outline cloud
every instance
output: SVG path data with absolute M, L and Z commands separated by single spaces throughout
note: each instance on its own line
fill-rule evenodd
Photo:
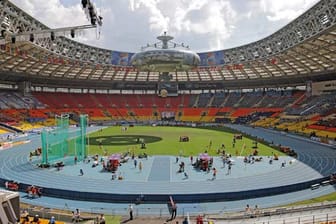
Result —
M 155 0 L 131 0 L 130 3 L 130 7 L 132 11 L 135 11 L 141 7 L 147 8 L 149 17 L 148 20 L 149 22 L 149 26 L 151 30 L 159 30 L 163 31 L 168 29 L 169 19 L 168 17 L 163 14 L 163 12 L 158 6 L 159 1 Z
M 91 45 L 108 49 L 134 52 L 139 51 L 141 46 L 158 41 L 154 38 L 166 31 L 175 37 L 174 41 L 188 45 L 194 50 L 199 52 L 204 51 L 225 49 L 255 41 L 271 34 L 301 14 L 319 0 L 210 0 L 112 0 L 92 0 L 99 9 L 103 18 L 103 25 L 99 36 L 95 29 L 85 30 L 85 35 L 76 35 L 75 40 Z M 79 0 L 12 0 L 12 2 L 37 19 L 48 26 L 55 28 L 81 25 L 89 23 L 83 11 Z
M 12 0 L 13 3 L 18 5 L 28 13 L 35 18 L 37 18 L 41 22 L 53 28 L 70 26 L 87 24 L 88 23 L 83 10 L 82 9 L 80 4 L 77 4 L 66 7 L 62 4 L 60 0 L 47 0 L 49 1 L 41 0 Z
M 300 0 L 284 1 L 264 0 L 260 0 L 260 5 L 263 11 L 263 12 L 267 14 L 267 18 L 272 21 L 276 21 L 285 19 L 288 20 L 292 20 L 294 19 L 303 13 L 310 7 L 315 4 L 319 0 Z
M 217 0 L 210 3 L 206 0 L 181 1 L 161 0 L 130 0 L 130 8 L 135 12 L 144 7 L 147 11 L 149 16 L 148 20 L 148 24 L 151 30 L 162 33 L 163 31 L 167 31 L 178 39 L 183 36 L 186 41 L 193 40 L 195 36 L 200 35 L 205 38 L 208 40 L 199 41 L 197 44 L 202 44 L 201 48 L 209 50 L 210 49 L 221 49 L 225 40 L 230 37 L 231 32 L 233 31 L 236 14 L 228 0 Z M 190 43 L 191 47 L 194 43 Z

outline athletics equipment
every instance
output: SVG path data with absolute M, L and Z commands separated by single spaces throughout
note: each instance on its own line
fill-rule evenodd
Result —
M 70 159 L 72 161 L 80 161 L 84 160 L 87 156 L 86 139 L 86 129 L 87 125 L 88 117 L 87 115 L 79 115 L 79 128 L 72 130 L 69 129 L 69 114 L 63 114 L 59 116 L 57 115 L 55 118 L 56 125 L 54 129 L 50 130 L 43 130 L 41 134 L 42 148 L 42 165 L 49 165 L 56 162 L 62 162 L 64 163 Z

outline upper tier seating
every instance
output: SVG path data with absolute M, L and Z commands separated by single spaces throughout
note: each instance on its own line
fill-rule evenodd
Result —
M 44 108 L 44 105 L 34 97 L 32 96 L 27 96 L 29 95 L 24 96 L 21 94 L 17 92 L 11 91 L 3 91 L 5 92 L 0 92 L 0 109 L 21 109 L 40 108 Z
M 296 115 L 308 115 L 317 113 L 322 114 L 323 114 L 336 107 L 336 93 L 332 93 L 330 94 L 326 94 L 318 96 L 314 96 L 308 97 L 303 100 L 300 105 L 297 105 L 297 107 L 293 107 L 286 110 L 287 114 Z
M 212 102 L 211 107 L 220 107 L 224 102 L 226 96 L 224 92 L 219 92 L 221 93 L 216 93 L 214 94 L 214 98 Z
M 203 93 L 199 95 L 198 103 L 198 107 L 207 107 L 213 95 L 212 93 Z
M 239 92 L 231 92 L 225 100 L 225 102 L 220 106 L 229 107 L 236 107 L 239 105 L 237 105 L 240 100 L 241 100 L 242 94 Z

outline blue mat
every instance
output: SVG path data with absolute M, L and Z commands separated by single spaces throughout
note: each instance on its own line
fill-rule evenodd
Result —
M 160 157 L 155 157 L 151 169 L 148 179 L 148 181 L 170 181 L 170 170 L 171 172 L 170 163 L 170 157 L 162 157 L 158 156 Z

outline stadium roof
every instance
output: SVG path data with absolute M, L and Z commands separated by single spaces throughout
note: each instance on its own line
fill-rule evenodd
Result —
M 265 38 L 250 44 L 220 51 L 201 53 L 203 59 L 202 66 L 197 69 L 186 72 L 171 72 L 173 81 L 179 82 L 179 89 L 201 89 L 244 88 L 301 85 L 308 81 L 319 81 L 334 80 L 336 71 L 336 2 L 332 0 L 322 0 L 305 13 L 280 30 Z M 22 81 L 29 81 L 34 85 L 44 86 L 123 89 L 156 89 L 156 85 L 160 78 L 158 72 L 139 71 L 128 64 L 129 59 L 133 52 L 121 52 L 93 47 L 76 42 L 61 34 L 57 34 L 55 40 L 51 40 L 50 34 L 35 35 L 34 42 L 29 41 L 29 36 L 19 34 L 47 29 L 49 28 L 36 20 L 8 1 L 0 1 L 0 14 L 1 30 L 6 29 L 8 35 L 0 36 L 0 82 L 14 83 Z M 12 36 L 16 34 L 16 42 L 12 43 Z

